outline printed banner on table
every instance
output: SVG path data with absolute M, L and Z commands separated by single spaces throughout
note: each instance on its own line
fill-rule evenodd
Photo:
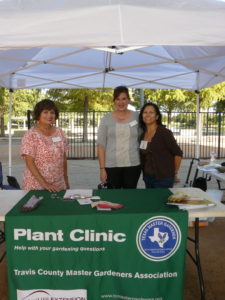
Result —
M 184 268 L 187 226 L 187 214 L 183 212 L 173 212 L 157 215 L 149 213 L 134 214 L 130 213 L 119 214 L 107 213 L 99 213 L 83 215 L 54 215 L 50 216 L 38 215 L 32 216 L 28 214 L 8 215 L 6 219 L 7 253 L 10 300 L 55 300 L 59 299 L 70 300 L 116 299 L 143 300 L 183 300 L 183 290 Z

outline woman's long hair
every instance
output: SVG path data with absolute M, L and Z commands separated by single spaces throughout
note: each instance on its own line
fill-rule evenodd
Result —
M 156 121 L 158 125 L 162 125 L 163 127 L 162 120 L 162 116 L 158 106 L 156 106 L 158 105 L 152 102 L 147 102 L 149 103 L 144 104 L 140 111 L 139 118 L 139 125 L 141 129 L 145 132 L 146 130 L 146 125 L 143 120 L 143 115 L 142 117 L 144 109 L 148 106 L 150 106 L 154 107 L 156 114 L 158 117 L 158 119 Z

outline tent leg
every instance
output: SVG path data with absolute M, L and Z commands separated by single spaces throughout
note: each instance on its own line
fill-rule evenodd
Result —
M 198 91 L 195 91 L 196 95 L 196 143 L 195 154 L 195 158 L 197 158 L 197 160 L 200 156 L 200 108 L 199 97 L 200 91 L 196 90 Z
M 9 154 L 8 169 L 8 173 L 11 177 L 12 171 L 12 141 L 12 135 L 11 131 L 12 123 L 11 119 L 12 117 L 12 99 L 13 89 L 10 89 L 9 98 L 9 131 L 8 135 L 9 139 L 8 141 L 9 143 L 9 149 L 8 156 Z

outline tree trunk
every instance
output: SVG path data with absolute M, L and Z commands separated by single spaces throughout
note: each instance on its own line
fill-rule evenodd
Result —
M 172 112 L 170 111 L 168 111 L 168 127 L 170 127 L 172 119 Z
M 89 107 L 88 103 L 88 99 L 89 100 L 87 95 L 85 95 L 84 100 L 84 109 L 83 124 L 83 142 L 87 142 L 88 140 L 88 105 Z
M 0 136 L 4 137 L 5 136 L 4 123 L 4 102 L 5 88 L 0 88 L 0 109 L 1 107 L 0 116 Z
M 3 137 L 5 136 L 4 123 L 4 116 L 0 116 L 0 136 Z

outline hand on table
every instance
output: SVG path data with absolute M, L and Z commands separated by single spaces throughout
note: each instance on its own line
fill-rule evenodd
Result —
M 107 181 L 107 174 L 105 168 L 104 169 L 100 169 L 100 178 L 101 182 L 106 183 Z

